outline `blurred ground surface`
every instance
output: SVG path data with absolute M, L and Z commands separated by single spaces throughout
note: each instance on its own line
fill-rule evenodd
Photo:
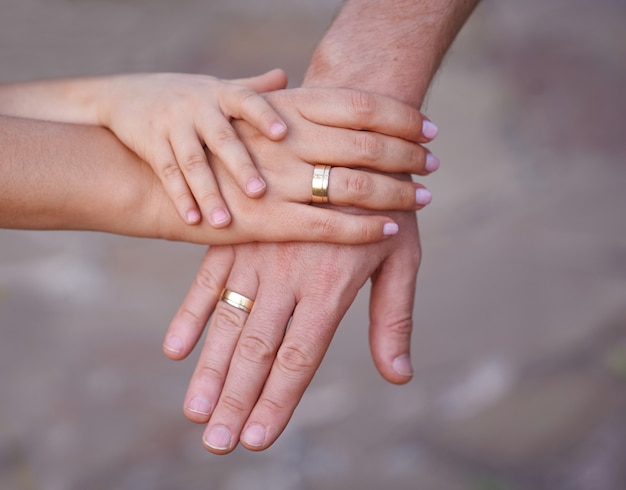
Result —
M 486 1 L 482 4 L 457 41 L 428 99 L 427 112 L 443 129 L 433 149 L 443 160 L 443 169 L 426 181 L 436 199 L 420 216 L 424 253 L 415 312 L 415 380 L 405 387 L 389 387 L 374 371 L 366 344 L 367 294 L 361 295 L 346 318 L 323 365 L 284 436 L 270 450 L 256 455 L 240 449 L 226 457 L 211 456 L 200 447 L 201 428 L 184 420 L 180 406 L 194 362 L 171 363 L 159 352 L 162 335 L 186 290 L 203 252 L 202 247 L 83 233 L 0 232 L 0 488 L 8 490 L 333 489 L 512 490 L 616 490 L 626 488 L 626 97 L 626 5 L 620 0 Z M 295 86 L 299 81 L 312 50 L 334 14 L 338 1 L 65 0 L 4 0 L 0 17 L 0 80 L 6 81 L 30 78 L 129 71 L 199 71 L 224 76 L 247 76 L 278 65 L 287 69 Z

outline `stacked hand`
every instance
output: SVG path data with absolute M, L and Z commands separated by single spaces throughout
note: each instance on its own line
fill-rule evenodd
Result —
M 164 351 L 171 359 L 182 359 L 192 351 L 212 313 L 208 334 L 185 399 L 185 414 L 193 421 L 207 424 L 203 440 L 208 450 L 218 453 L 230 452 L 240 440 L 248 449 L 266 449 L 281 433 L 319 365 L 338 325 L 366 278 L 373 277 L 370 338 L 375 363 L 384 377 L 394 383 L 406 383 L 412 376 L 409 352 L 414 285 L 420 258 L 419 241 L 414 211 L 431 199 L 413 182 L 363 171 L 332 168 L 328 196 L 333 204 L 359 204 L 366 208 L 407 210 L 386 213 L 400 226 L 398 235 L 372 245 L 343 246 L 325 243 L 253 243 L 209 248 L 193 285 L 165 336 Z M 389 99 L 349 90 L 296 89 L 268 94 L 268 99 L 288 124 L 289 132 L 282 142 L 269 142 L 243 122 L 236 128 L 269 184 L 266 196 L 237 213 L 230 227 L 238 227 L 240 216 L 247 228 L 255 225 L 246 218 L 277 190 L 292 187 L 292 199 L 303 202 L 311 201 L 311 167 L 306 171 L 310 179 L 294 177 L 305 162 L 340 163 L 350 166 L 373 167 L 382 171 L 427 174 L 437 166 L 424 148 L 414 143 L 431 139 L 423 134 L 433 129 L 413 108 Z M 255 301 L 249 313 L 219 299 L 224 287 Z M 346 125 L 343 114 L 355 114 L 359 119 L 350 126 L 361 131 L 334 129 L 334 137 L 310 126 L 310 120 L 327 125 Z M 353 221 L 365 217 L 340 212 L 341 220 Z M 284 219 L 298 219 L 303 210 L 291 209 Z M 211 164 L 219 177 L 221 164 L 216 160 Z M 327 211 L 308 206 L 311 212 Z M 372 131 L 384 131 L 387 136 Z

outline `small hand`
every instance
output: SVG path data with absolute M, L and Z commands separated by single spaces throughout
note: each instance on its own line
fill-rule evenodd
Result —
M 100 112 L 100 121 L 115 133 L 124 143 L 152 166 L 181 217 L 189 224 L 199 223 L 203 215 L 214 228 L 222 228 L 230 224 L 231 216 L 209 165 L 203 146 L 221 159 L 241 190 L 249 197 L 256 198 L 264 193 L 266 185 L 232 126 L 230 119 L 245 119 L 269 139 L 278 140 L 286 134 L 286 125 L 267 100 L 256 92 L 284 88 L 287 79 L 281 70 L 274 70 L 257 77 L 228 81 L 202 75 L 172 74 L 151 74 L 116 76 L 108 79 Z

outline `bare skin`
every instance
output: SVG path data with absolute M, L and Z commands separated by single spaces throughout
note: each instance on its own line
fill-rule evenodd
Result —
M 212 248 L 207 254 L 196 279 L 170 327 L 164 343 L 164 352 L 173 359 L 183 358 L 193 349 L 211 313 L 213 318 L 184 402 L 186 416 L 195 422 L 207 424 L 203 437 L 205 448 L 216 454 L 229 453 L 240 442 L 249 450 L 262 450 L 270 446 L 284 429 L 322 359 L 340 321 L 368 277 L 372 280 L 370 307 L 370 343 L 374 362 L 384 378 L 393 383 L 406 383 L 411 379 L 410 344 L 416 278 L 421 256 L 415 212 L 396 212 L 389 215 L 400 225 L 400 232 L 389 240 L 364 246 L 302 243 L 252 244 Z M 352 87 L 390 95 L 418 108 L 445 53 L 478 1 L 390 0 L 348 0 L 315 52 L 304 83 L 308 87 Z M 256 300 L 250 315 L 218 300 L 223 286 Z
M 269 140 L 250 126 L 246 136 L 258 146 L 270 149 L 272 153 L 258 162 L 260 172 L 271 185 L 263 198 L 252 200 L 243 194 L 225 166 L 216 160 L 214 168 L 224 196 L 235 218 L 230 226 L 218 230 L 205 221 L 195 226 L 189 226 L 179 219 L 173 205 L 155 173 L 106 129 L 96 127 L 0 116 L 0 226 L 5 228 L 98 230 L 127 235 L 181 240 L 206 244 L 228 244 L 252 241 L 328 240 L 339 243 L 359 243 L 382 240 L 398 232 L 393 220 L 383 215 L 353 217 L 337 211 L 309 206 L 313 164 L 329 159 L 346 166 L 332 171 L 329 193 L 332 203 L 378 209 L 419 209 L 425 202 L 418 199 L 422 186 L 381 175 L 367 176 L 368 192 L 363 193 L 363 171 L 348 168 L 365 162 L 377 169 L 398 168 L 396 161 L 403 161 L 402 170 L 425 173 L 426 150 L 418 143 L 428 141 L 421 131 L 423 120 L 419 112 L 392 99 L 375 97 L 379 109 L 375 115 L 365 115 L 353 103 L 364 95 L 359 91 L 320 89 L 299 89 L 268 94 L 293 131 L 275 145 L 267 146 Z M 390 136 L 373 132 L 382 127 Z

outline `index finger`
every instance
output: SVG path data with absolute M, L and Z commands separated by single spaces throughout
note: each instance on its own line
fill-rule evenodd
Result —
M 265 98 L 251 89 L 244 86 L 230 85 L 224 92 L 220 105 L 223 113 L 236 119 L 241 119 L 245 120 L 269 138 L 273 140 L 279 140 L 285 136 L 287 127 L 281 117 Z
M 358 130 L 367 130 L 420 143 L 430 142 L 438 133 L 437 127 L 417 109 L 398 100 L 382 95 L 360 90 L 335 88 L 333 89 L 315 88 L 298 90 L 311 92 L 305 97 L 306 103 L 298 102 L 296 104 L 301 114 L 307 119 L 315 123 L 329 126 L 346 128 Z

